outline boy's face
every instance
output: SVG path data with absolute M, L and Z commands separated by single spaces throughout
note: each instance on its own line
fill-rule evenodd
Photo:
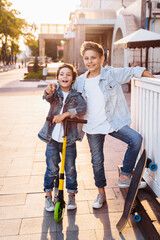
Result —
M 99 53 L 93 50 L 88 50 L 86 51 L 85 52 L 83 58 L 84 64 L 87 70 L 89 70 L 90 73 L 94 73 L 95 72 L 96 74 L 96 71 L 99 75 L 101 66 L 102 65 L 104 60 L 104 56 L 100 57 Z
M 73 82 L 73 76 L 72 71 L 68 68 L 63 68 L 59 71 L 58 80 L 59 84 L 62 91 L 68 92 L 70 89 Z

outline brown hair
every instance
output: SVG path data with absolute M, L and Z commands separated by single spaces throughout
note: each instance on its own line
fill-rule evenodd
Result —
M 87 41 L 85 41 L 82 45 L 80 50 L 81 56 L 85 56 L 84 55 L 87 50 L 91 50 L 96 51 L 99 55 L 101 58 L 104 54 L 104 50 L 103 47 L 99 44 L 95 42 Z
M 72 71 L 73 83 L 78 75 L 76 70 L 72 64 L 65 63 L 61 65 L 60 65 L 57 70 L 57 74 L 56 72 L 57 80 L 61 69 L 64 68 L 68 68 Z

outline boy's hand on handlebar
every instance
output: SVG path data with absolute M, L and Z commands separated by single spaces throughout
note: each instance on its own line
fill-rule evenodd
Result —
M 45 90 L 48 95 L 49 93 L 49 95 L 54 93 L 57 87 L 55 83 L 50 83 L 46 88 Z
M 60 123 L 61 122 L 66 118 L 71 116 L 70 113 L 71 112 L 65 112 L 65 113 L 54 116 L 52 123 Z

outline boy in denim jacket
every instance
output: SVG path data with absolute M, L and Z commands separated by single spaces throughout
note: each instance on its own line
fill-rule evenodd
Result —
M 45 93 L 43 97 L 50 103 L 50 109 L 45 123 L 38 135 L 40 139 L 47 143 L 46 154 L 46 164 L 47 166 L 44 178 L 44 191 L 46 192 L 45 203 L 45 209 L 48 211 L 54 211 L 54 204 L 52 200 L 52 193 L 54 186 L 57 191 L 56 179 L 57 179 L 59 173 L 60 153 L 62 153 L 62 149 L 63 137 L 64 131 L 62 122 L 65 118 L 82 117 L 85 115 L 86 109 L 86 104 L 81 94 L 71 88 L 72 85 L 76 78 L 77 74 L 73 66 L 69 64 L 63 64 L 58 68 L 57 72 L 57 76 L 59 87 L 50 89 L 52 85 L 51 84 L 46 88 Z M 66 153 L 65 169 L 66 179 L 66 187 L 69 194 L 69 198 L 67 207 L 68 211 L 76 208 L 75 197 L 75 193 L 77 193 L 77 175 L 75 161 L 77 153 L 76 152 L 76 140 L 82 140 L 83 136 L 83 132 L 78 131 L 76 123 L 68 123 L 68 131 Z

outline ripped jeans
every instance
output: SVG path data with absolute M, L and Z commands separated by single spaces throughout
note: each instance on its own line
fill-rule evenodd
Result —
M 44 191 L 46 192 L 52 192 L 54 187 L 58 187 L 56 184 L 56 180 L 59 174 L 59 163 L 61 162 L 60 153 L 62 153 L 62 147 L 63 143 L 60 143 L 52 139 L 52 141 L 51 142 L 47 144 L 46 153 L 46 166 L 47 164 L 46 171 L 44 177 Z M 77 193 L 77 185 L 78 187 L 77 180 L 77 173 L 75 164 L 75 160 L 77 155 L 76 147 L 76 143 L 75 143 L 70 146 L 66 146 L 65 168 L 66 184 L 67 192 L 70 193 Z

